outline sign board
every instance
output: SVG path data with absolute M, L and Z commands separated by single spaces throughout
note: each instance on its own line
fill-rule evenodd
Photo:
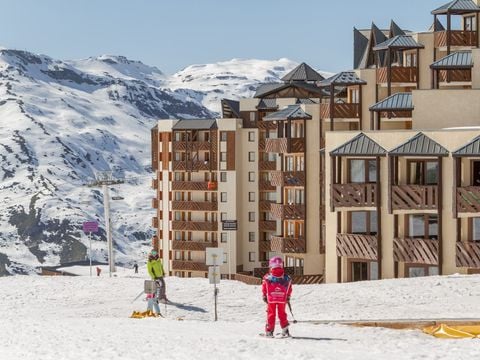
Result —
M 221 248 L 206 247 L 206 265 L 211 266 L 215 265 L 219 266 L 223 264 L 223 256 L 224 250 Z
M 89 221 L 83 223 L 83 231 L 86 233 L 90 233 L 90 232 L 94 233 L 98 232 L 98 223 L 95 221 Z
M 209 266 L 208 276 L 210 285 L 211 284 L 219 284 L 221 276 L 220 275 L 220 271 L 218 266 Z
M 222 230 L 225 231 L 236 231 L 237 229 L 237 220 L 223 220 L 222 223 Z

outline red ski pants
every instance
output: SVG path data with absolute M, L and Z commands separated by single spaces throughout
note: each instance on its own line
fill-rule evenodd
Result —
M 285 310 L 287 304 L 283 303 L 268 303 L 267 308 L 267 318 L 266 331 L 274 331 L 275 325 L 276 316 L 276 312 L 278 312 L 278 316 L 280 323 L 282 329 L 289 325 L 286 312 Z

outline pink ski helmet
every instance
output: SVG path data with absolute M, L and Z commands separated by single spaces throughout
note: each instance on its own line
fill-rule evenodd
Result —
M 273 269 L 276 268 L 283 268 L 283 261 L 281 257 L 277 256 L 275 256 L 269 260 L 269 267 Z

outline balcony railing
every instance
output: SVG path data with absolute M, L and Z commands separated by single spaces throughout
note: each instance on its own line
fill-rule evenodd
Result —
M 172 143 L 172 150 L 175 151 L 209 151 L 211 148 L 211 143 L 207 141 L 195 141 L 187 142 L 181 141 L 177 141 Z
M 271 206 L 274 202 L 273 201 L 265 200 L 260 200 L 259 203 L 259 210 L 262 211 L 269 211 L 271 210 Z
M 354 234 L 337 234 L 336 239 L 336 246 L 337 256 L 359 259 L 370 260 L 377 261 L 378 256 L 377 249 L 377 236 L 372 235 Z
M 450 42 L 450 46 L 476 46 L 476 41 L 477 35 L 476 31 L 451 30 L 450 29 L 451 38 Z M 439 31 L 435 32 L 435 47 L 446 47 L 448 38 L 448 31 L 446 30 L 444 31 Z
M 205 171 L 216 170 L 216 162 L 211 160 L 210 161 L 194 160 L 190 160 L 188 161 L 173 161 L 172 166 L 173 170 L 176 171 Z
M 456 266 L 459 267 L 476 268 L 480 268 L 480 243 L 478 242 L 468 241 L 470 242 L 456 242 Z
M 393 210 L 436 210 L 438 206 L 438 186 L 434 185 L 397 185 L 392 187 L 391 195 L 392 207 Z
M 376 204 L 376 184 L 372 183 L 352 183 L 348 184 L 331 184 L 331 200 L 333 203 L 334 207 L 374 207 Z
M 417 83 L 417 67 L 391 67 L 391 83 Z M 380 67 L 382 68 L 377 68 L 376 72 L 377 78 L 377 84 L 383 84 L 388 83 L 388 67 Z
M 347 119 L 356 118 L 360 118 L 360 105 L 355 103 L 335 103 L 333 106 L 333 114 L 331 114 L 331 109 L 329 103 L 321 103 L 320 106 L 320 115 L 322 119 L 339 118 L 349 118 Z
M 174 270 L 193 271 L 208 272 L 208 266 L 204 264 L 206 263 L 192 261 L 182 260 L 173 260 L 172 263 L 172 269 Z
M 157 198 L 153 198 L 152 201 L 152 208 L 157 209 L 158 209 L 159 203 L 158 199 Z
M 259 251 L 262 252 L 270 252 L 270 241 L 259 241 Z M 267 262 L 267 266 L 268 268 L 268 264 Z
M 288 171 L 272 171 L 271 174 L 271 184 L 274 186 L 294 186 L 305 187 L 305 172 L 301 171 L 294 171 L 296 172 Z
M 210 202 L 190 201 L 172 201 L 172 210 L 185 211 L 217 211 L 218 209 L 218 203 L 216 202 Z
M 158 187 L 158 179 L 152 179 L 152 183 L 151 185 L 152 189 L 157 189 Z
M 272 221 L 268 220 L 266 221 L 259 221 L 259 230 L 262 231 L 268 232 L 272 232 L 276 231 L 276 221 Z
M 272 171 L 276 170 L 276 161 L 259 161 L 259 170 L 262 171 Z
M 271 250 L 275 252 L 286 253 L 306 253 L 306 241 L 304 237 L 294 238 L 290 237 L 272 236 L 271 239 Z
M 283 138 L 277 139 L 265 139 L 265 152 L 278 153 L 299 153 L 305 151 L 305 142 L 304 138 L 289 138 L 291 139 Z
M 440 82 L 470 82 L 472 79 L 472 73 L 470 69 L 466 70 L 467 69 L 460 69 L 452 70 L 454 69 L 446 71 L 447 70 L 440 70 L 439 72 Z
M 217 231 L 218 229 L 218 223 L 216 222 L 189 221 L 172 221 L 172 230 L 183 231 Z
M 301 220 L 305 220 L 305 205 L 303 204 L 286 205 L 282 204 L 277 204 L 275 203 L 271 205 L 271 212 L 274 218 L 284 220 L 294 220 L 292 219 Z
M 466 187 L 457 187 L 456 192 L 456 201 L 457 211 L 461 213 L 473 213 L 480 212 L 480 186 L 468 186 Z
M 438 265 L 438 255 L 439 241 L 437 240 L 410 238 L 394 238 L 394 244 L 393 253 L 395 261 L 415 264 Z
M 262 191 L 276 191 L 276 187 L 273 185 L 272 185 L 270 181 L 260 180 L 259 183 L 259 190 Z
M 217 247 L 218 244 L 215 242 L 210 242 L 190 241 L 176 240 L 172 241 L 172 250 L 187 251 L 206 251 L 205 249 L 208 247 Z
M 205 182 L 183 181 L 173 181 L 172 184 L 172 190 L 181 191 L 212 191 L 214 190 L 209 190 L 209 185 L 208 187 L 209 182 Z
M 158 217 L 152 217 L 152 227 L 154 228 L 158 228 L 159 224 Z

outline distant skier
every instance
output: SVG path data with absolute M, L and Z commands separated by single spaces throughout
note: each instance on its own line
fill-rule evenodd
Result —
M 134 273 L 137 274 L 138 274 L 138 264 L 135 262 L 133 266 L 134 270 Z
M 265 329 L 265 336 L 269 337 L 273 337 L 273 333 L 275 328 L 276 312 L 278 312 L 278 316 L 282 330 L 282 336 L 290 336 L 288 327 L 289 327 L 286 311 L 286 304 L 289 302 L 292 290 L 292 282 L 290 277 L 284 273 L 283 260 L 277 256 L 270 259 L 269 264 L 270 272 L 263 277 L 262 286 L 263 300 L 267 305 L 267 323 Z
M 97 276 L 100 276 L 101 272 L 101 268 L 97 266 L 96 269 Z
M 159 300 L 163 300 L 164 302 L 168 301 L 166 297 L 166 288 L 164 278 L 164 271 L 162 262 L 159 257 L 158 252 L 154 249 L 152 249 L 149 255 L 147 265 L 147 269 L 149 274 L 151 278 L 159 284 L 160 288 Z

